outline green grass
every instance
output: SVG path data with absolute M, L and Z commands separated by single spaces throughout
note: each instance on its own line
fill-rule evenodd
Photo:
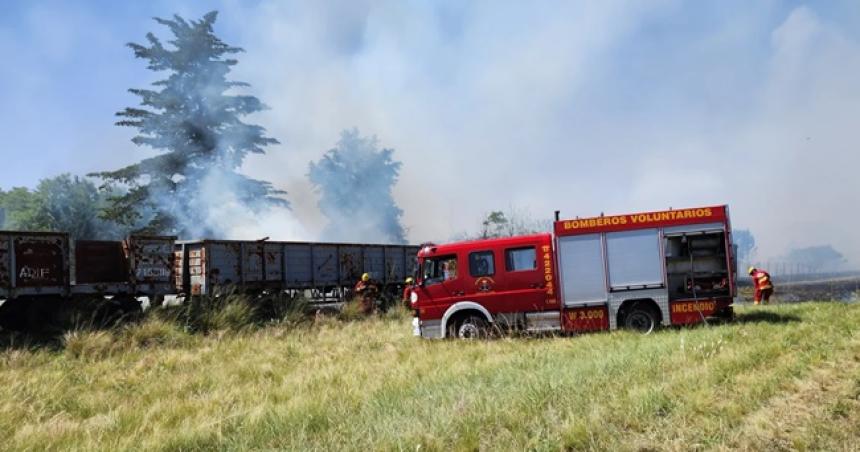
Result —
M 860 443 L 860 304 L 811 303 L 740 309 L 740 322 L 717 326 L 664 330 L 646 337 L 621 331 L 564 338 L 509 338 L 480 342 L 428 341 L 412 337 L 408 318 L 400 313 L 358 322 L 319 317 L 313 324 L 282 324 L 256 328 L 189 334 L 171 322 L 154 317 L 142 323 L 106 332 L 81 331 L 66 334 L 62 349 L 12 348 L 0 352 L 0 433 L 4 449 L 59 450 L 245 450 L 252 449 L 451 450 L 598 449 L 602 450 L 791 449 L 850 450 Z

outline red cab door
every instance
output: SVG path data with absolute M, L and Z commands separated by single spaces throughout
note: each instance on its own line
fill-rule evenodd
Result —
M 419 297 L 420 309 L 427 314 L 428 318 L 439 318 L 451 304 L 463 299 L 465 294 L 458 256 L 454 254 L 430 257 L 423 260 L 421 271 L 421 279 L 416 289 Z
M 518 311 L 531 311 L 549 309 L 558 309 L 553 297 L 549 296 L 547 291 L 553 284 L 552 261 L 551 248 L 548 241 L 537 241 L 533 243 L 511 246 L 502 250 L 504 269 L 503 288 L 510 307 Z

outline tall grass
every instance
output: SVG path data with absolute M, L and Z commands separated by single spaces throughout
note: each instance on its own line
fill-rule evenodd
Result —
M 452 450 L 596 449 L 600 450 L 799 449 L 853 450 L 860 435 L 860 305 L 813 303 L 801 305 L 742 309 L 737 323 L 716 326 L 663 330 L 648 336 L 620 332 L 556 338 L 505 338 L 489 341 L 427 341 L 412 337 L 407 310 L 396 311 L 359 322 L 326 317 L 301 325 L 270 323 L 221 335 L 217 329 L 196 335 L 180 324 L 155 317 L 117 330 L 67 335 L 64 349 L 8 349 L 0 353 L 0 436 L 6 449 L 101 450 L 131 449 L 146 450 L 333 450 Z M 231 321 L 206 320 L 209 325 L 234 325 Z
M 81 310 L 73 317 L 70 329 L 62 335 L 60 342 L 67 353 L 79 358 L 100 358 L 123 353 L 131 349 L 159 346 L 175 346 L 195 343 L 194 336 L 198 334 L 214 334 L 218 335 L 247 333 L 266 326 L 277 324 L 284 328 L 296 327 L 309 321 L 309 304 L 306 299 L 293 297 L 280 293 L 251 296 L 232 289 L 222 294 L 191 298 L 181 305 L 152 308 L 143 315 L 137 314 L 133 316 L 111 313 L 106 316 L 100 313 L 106 311 L 97 303 L 89 303 L 95 309 Z
M 151 310 L 147 316 L 175 323 L 190 332 L 209 333 L 215 331 L 242 331 L 270 323 L 283 323 L 295 325 L 307 320 L 309 305 L 308 301 L 301 297 L 293 297 L 283 293 L 267 293 L 253 296 L 231 289 L 217 295 L 192 297 L 177 306 L 158 307 Z

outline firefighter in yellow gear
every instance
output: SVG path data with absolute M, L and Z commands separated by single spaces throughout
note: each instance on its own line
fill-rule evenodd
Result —
M 410 308 L 411 304 L 411 297 L 412 291 L 414 287 L 414 279 L 411 277 L 407 277 L 404 284 L 404 289 L 402 295 L 402 303 L 406 308 Z
M 771 277 L 767 271 L 753 267 L 749 267 L 748 272 L 754 283 L 754 304 L 758 305 L 762 303 L 767 304 L 769 303 L 769 299 L 773 292 L 774 288 Z
M 354 290 L 356 296 L 360 297 L 362 307 L 362 311 L 366 314 L 371 314 L 375 310 L 376 300 L 378 293 L 378 287 L 371 279 L 369 273 L 364 273 L 356 284 Z

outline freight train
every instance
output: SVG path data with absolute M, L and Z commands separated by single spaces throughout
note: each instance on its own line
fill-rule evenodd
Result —
M 26 310 L 27 304 L 48 301 L 58 304 L 70 299 L 101 297 L 134 304 L 142 296 L 156 303 L 166 297 L 216 295 L 226 290 L 238 290 L 251 293 L 278 291 L 304 295 L 315 301 L 336 301 L 348 296 L 351 288 L 364 272 L 394 293 L 402 289 L 404 279 L 414 274 L 418 246 L 381 244 L 336 243 L 220 240 L 177 241 L 177 237 L 133 235 L 122 241 L 71 240 L 67 233 L 0 231 L 0 314 L 12 306 Z

